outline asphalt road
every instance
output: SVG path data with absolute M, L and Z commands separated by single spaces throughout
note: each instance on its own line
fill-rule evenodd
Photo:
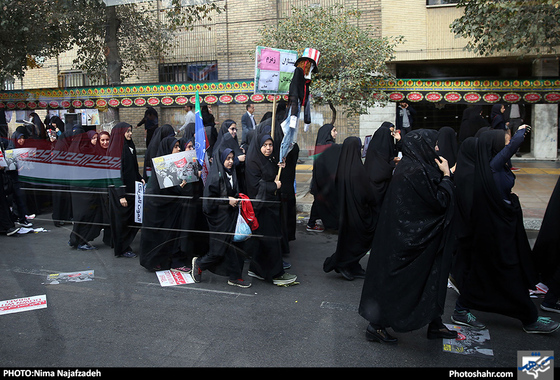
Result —
M 291 243 L 290 272 L 297 275 L 299 284 L 288 287 L 280 287 L 254 279 L 252 287 L 245 289 L 229 286 L 225 278 L 205 272 L 201 283 L 162 287 L 155 273 L 146 271 L 136 259 L 115 258 L 110 248 L 103 245 L 100 238 L 93 242 L 98 250 L 85 252 L 72 249 L 67 245 L 70 230 L 65 227 L 55 228 L 48 214 L 36 216 L 35 227 L 45 227 L 48 232 L 32 233 L 12 237 L 0 236 L 0 301 L 43 295 L 47 301 L 47 308 L 0 315 L 0 368 L 29 367 L 49 368 L 72 367 L 188 367 L 192 368 L 215 367 L 373 367 L 396 368 L 477 368 L 500 367 L 516 371 L 518 350 L 560 350 L 559 332 L 548 335 L 524 334 L 518 321 L 495 314 L 477 313 L 478 318 L 488 325 L 489 340 L 483 355 L 446 352 L 442 340 L 427 340 L 425 329 L 397 335 L 399 342 L 395 347 L 366 341 L 364 333 L 367 323 L 357 312 L 362 280 L 347 281 L 335 273 L 323 273 L 323 260 L 335 250 L 337 238 L 334 234 L 305 232 L 302 216 L 295 241 Z M 92 281 L 54 284 L 47 283 L 47 276 L 52 273 L 94 270 Z M 452 323 L 449 319 L 457 294 L 449 288 L 444 323 Z M 138 250 L 139 234 L 132 247 Z

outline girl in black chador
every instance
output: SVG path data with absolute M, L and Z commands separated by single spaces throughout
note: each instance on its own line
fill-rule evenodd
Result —
M 352 280 L 356 277 L 364 277 L 364 271 L 359 262 L 365 255 L 370 248 L 377 218 L 375 211 L 375 192 L 361 159 L 361 140 L 357 137 L 347 137 L 343 144 L 335 181 L 337 186 L 340 199 L 340 218 L 337 247 L 335 253 L 326 259 L 322 267 L 325 272 L 335 271 L 342 274 L 345 279 Z
M 271 281 L 277 285 L 287 285 L 295 282 L 297 276 L 285 273 L 282 257 L 282 246 L 283 240 L 281 216 L 281 203 L 280 192 L 281 182 L 276 178 L 278 173 L 278 163 L 273 155 L 274 145 L 272 137 L 266 132 L 262 132 L 253 138 L 248 150 L 246 160 L 246 176 L 247 194 L 252 201 L 256 219 L 259 223 L 259 227 L 254 232 L 254 236 L 244 243 L 251 260 L 249 275 L 262 280 Z
M 541 304 L 541 309 L 546 311 L 560 313 L 560 305 L 558 301 L 560 294 L 560 234 L 558 234 L 559 229 L 560 205 L 560 177 L 554 189 L 546 209 L 540 230 L 533 249 L 533 253 L 536 260 L 538 270 L 541 276 L 541 281 L 548 286 L 548 290 Z
M 229 285 L 246 288 L 252 285 L 243 279 L 242 275 L 244 256 L 239 253 L 237 245 L 233 241 L 233 235 L 235 231 L 239 212 L 239 196 L 237 175 L 234 166 L 234 151 L 230 148 L 226 147 L 214 152 L 214 157 L 210 172 L 205 184 L 203 204 L 203 210 L 208 222 L 209 230 L 211 234 L 208 253 L 200 257 L 192 258 L 192 276 L 195 282 L 200 282 L 203 270 L 209 270 L 219 275 L 227 276 Z
M 90 184 L 84 183 L 79 186 L 73 186 L 71 194 L 73 217 L 73 223 L 72 232 L 70 236 L 69 245 L 80 250 L 87 250 L 96 249 L 89 242 L 95 239 L 100 233 L 103 226 L 103 195 L 99 188 L 98 189 L 91 180 Z M 95 148 L 86 132 L 81 128 L 76 128 L 69 150 L 71 152 L 89 155 L 95 154 Z
M 186 195 L 185 182 L 179 185 L 161 189 L 155 173 L 149 179 L 145 190 L 141 237 L 140 264 L 148 270 L 163 270 L 173 268 L 183 269 L 190 268 L 190 262 L 183 260 L 179 257 L 180 253 L 180 242 L 182 211 L 182 197 Z M 180 152 L 181 146 L 180 141 L 173 136 L 169 136 L 161 140 L 158 150 L 154 157 L 158 157 Z
M 502 130 L 489 130 L 481 134 L 478 140 L 473 189 L 472 218 L 472 245 L 470 250 L 458 251 L 456 261 L 463 263 L 463 267 L 468 269 L 456 274 L 460 293 L 452 319 L 456 323 L 478 328 L 485 327 L 470 314 L 470 309 L 497 313 L 518 319 L 522 323 L 524 331 L 531 333 L 549 333 L 559 328 L 559 324 L 547 318 L 539 317 L 537 309 L 531 299 L 528 289 L 534 289 L 538 281 L 529 243 L 523 224 L 523 217 L 519 198 L 511 191 L 515 183 L 515 177 L 508 164 L 524 139 L 526 125 L 522 125 L 509 142 L 509 132 Z
M 131 245 L 140 227 L 135 221 L 134 216 L 134 203 L 135 181 L 145 182 L 139 171 L 138 163 L 135 145 L 132 139 L 132 126 L 126 122 L 121 122 L 114 126 L 111 132 L 110 144 L 107 152 L 109 156 L 121 158 L 120 178 L 117 183 L 109 187 L 109 193 L 110 221 L 112 236 L 113 247 L 115 256 L 120 257 L 133 258 L 138 256 L 132 250 Z

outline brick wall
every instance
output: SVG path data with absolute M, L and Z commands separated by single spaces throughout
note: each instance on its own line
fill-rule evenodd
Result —
M 166 63 L 201 61 L 214 59 L 218 60 L 219 80 L 250 79 L 254 77 L 254 51 L 257 41 L 260 37 L 258 29 L 267 24 L 275 24 L 279 18 L 289 14 L 291 6 L 315 6 L 319 4 L 327 6 L 340 2 L 347 7 L 357 7 L 362 13 L 361 23 L 365 26 L 377 27 L 374 33 L 381 36 L 382 0 L 357 1 L 333 0 L 224 0 L 219 3 L 227 6 L 227 11 L 214 17 L 211 22 L 197 25 L 193 31 L 179 33 L 177 37 L 177 48 L 166 55 L 162 61 Z M 57 72 L 71 69 L 74 52 L 70 51 L 55 59 L 47 61 L 43 68 L 27 71 L 23 81 L 23 89 L 58 87 Z M 313 107 L 312 117 L 313 123 L 308 133 L 300 132 L 297 140 L 304 155 L 306 149 L 311 149 L 315 142 L 316 131 L 324 124 L 330 122 L 332 114 L 328 106 Z M 344 110 L 338 106 L 336 125 L 339 131 L 338 139 L 341 143 L 344 138 L 352 135 L 360 136 L 360 123 L 365 121 L 360 117 L 348 118 L 344 116 Z M 240 125 L 242 116 L 245 111 L 245 105 L 222 105 L 213 107 L 213 111 L 219 126 L 225 119 L 233 119 Z M 158 110 L 161 125 L 167 123 L 177 127 L 181 125 L 185 114 L 182 107 L 172 108 L 160 108 Z M 158 62 L 154 59 L 149 70 L 141 70 L 137 76 L 127 80 L 126 84 L 139 83 L 158 83 Z M 135 126 L 143 117 L 144 109 L 138 108 L 119 109 L 119 119 Z M 258 121 L 266 111 L 272 111 L 272 104 L 256 104 L 255 114 Z M 143 145 L 143 129 L 139 128 L 133 135 L 137 145 Z M 101 111 L 101 121 L 110 122 L 111 115 Z M 15 128 L 11 123 L 10 127 Z

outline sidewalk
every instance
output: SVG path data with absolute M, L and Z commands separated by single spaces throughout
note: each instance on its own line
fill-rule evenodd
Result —
M 523 209 L 525 228 L 528 230 L 539 230 L 549 199 L 558 179 L 560 175 L 560 162 L 556 161 L 544 161 L 528 160 L 516 157 L 513 161 L 513 166 L 520 169 L 515 172 L 516 178 L 516 183 L 513 190 L 519 197 Z M 312 172 L 312 165 L 308 159 L 304 161 L 296 167 L 296 187 L 297 207 L 298 213 L 304 214 L 308 214 L 314 197 L 309 193 L 309 188 Z

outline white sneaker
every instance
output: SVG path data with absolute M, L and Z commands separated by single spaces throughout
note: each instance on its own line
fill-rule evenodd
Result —
M 285 273 L 281 276 L 273 279 L 273 284 L 278 285 L 286 285 L 295 282 L 298 276 L 287 273 Z

